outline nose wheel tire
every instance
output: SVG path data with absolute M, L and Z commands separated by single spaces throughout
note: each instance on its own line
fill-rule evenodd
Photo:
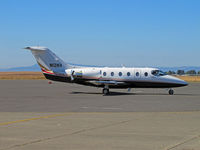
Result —
M 109 89 L 105 89 L 105 87 L 102 91 L 103 95 L 108 95 L 109 93 Z
M 174 95 L 174 90 L 172 89 L 169 90 L 169 95 Z

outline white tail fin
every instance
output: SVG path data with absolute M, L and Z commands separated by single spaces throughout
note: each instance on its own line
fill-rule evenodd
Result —
M 31 50 L 31 51 L 40 67 L 44 74 L 45 73 L 53 74 L 56 73 L 65 73 L 65 70 L 71 68 L 71 66 L 67 64 L 62 60 L 58 57 L 51 51 L 47 48 L 43 47 L 25 47 L 25 49 Z

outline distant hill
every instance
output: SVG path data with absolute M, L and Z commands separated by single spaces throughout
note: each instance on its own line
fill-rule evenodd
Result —
M 0 69 L 1 72 L 9 72 L 22 71 L 40 71 L 40 66 L 39 68 L 38 64 L 34 64 L 36 65 L 21 67 L 17 67 L 4 69 Z
M 0 72 L 7 72 L 22 71 L 41 71 L 39 66 L 37 65 L 39 64 L 34 64 L 36 65 L 21 67 L 17 67 L 4 69 L 0 69 Z M 181 67 L 155 67 L 158 68 L 165 72 L 169 71 L 169 70 L 177 72 L 175 71 L 179 70 L 183 70 L 186 71 L 193 70 L 198 71 L 196 72 L 200 71 L 200 67 L 192 66 L 185 66 Z M 97 66 L 89 66 L 92 67 L 99 67 Z M 82 65 L 77 65 L 80 66 L 84 66 Z M 86 65 L 86 66 L 90 67 L 87 65 Z M 71 64 L 74 65 L 76 64 Z M 102 67 L 104 66 L 99 66 Z
M 41 70 L 38 64 L 35 64 L 31 66 L 18 67 L 8 68 L 3 69 L 5 68 L 0 68 L 0 72 L 9 72 L 24 71 L 41 71 Z M 75 64 L 70 63 L 68 64 L 75 65 L 82 67 L 84 66 L 91 67 L 104 67 L 102 66 L 87 65 Z
M 183 66 L 181 67 L 158 67 L 159 69 L 165 72 L 169 71 L 169 70 L 177 72 L 175 71 L 179 70 L 184 70 L 186 72 L 190 70 L 195 70 L 196 72 L 200 71 L 200 67 L 192 66 Z

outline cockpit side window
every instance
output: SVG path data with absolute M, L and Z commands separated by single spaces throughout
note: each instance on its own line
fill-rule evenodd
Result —
M 153 70 L 151 71 L 152 75 L 157 76 L 158 75 L 158 71 L 160 70 Z
M 153 70 L 151 71 L 152 75 L 157 76 L 162 76 L 166 75 L 166 73 L 160 70 Z

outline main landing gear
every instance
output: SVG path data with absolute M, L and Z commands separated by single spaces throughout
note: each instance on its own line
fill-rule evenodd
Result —
M 168 93 L 170 94 L 168 95 L 173 95 L 174 94 L 174 90 L 173 89 L 169 89 Z
M 105 89 L 105 87 L 102 91 L 103 95 L 108 95 L 109 93 L 109 89 Z
M 110 91 L 109 93 L 109 87 L 107 86 L 105 86 L 102 91 L 103 95 L 106 96 L 104 95 L 109 95 Z

